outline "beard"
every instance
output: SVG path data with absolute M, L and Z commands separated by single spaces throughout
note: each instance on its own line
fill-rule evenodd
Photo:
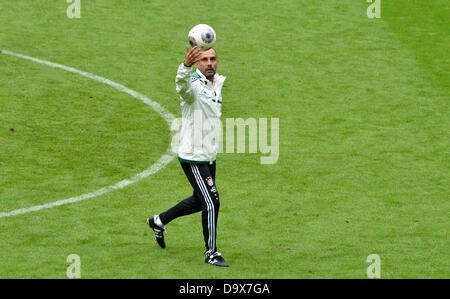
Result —
M 212 69 L 205 69 L 205 74 L 204 72 L 205 77 L 209 80 L 212 80 L 213 79 L 215 74 L 216 74 L 216 71 L 215 70 L 211 68 Z

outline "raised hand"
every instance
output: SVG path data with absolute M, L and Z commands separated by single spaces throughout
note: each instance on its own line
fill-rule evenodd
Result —
M 186 48 L 185 59 L 184 64 L 190 67 L 198 61 L 200 53 L 200 49 L 196 46 L 195 46 L 190 50 L 189 51 L 189 46 L 186 46 Z

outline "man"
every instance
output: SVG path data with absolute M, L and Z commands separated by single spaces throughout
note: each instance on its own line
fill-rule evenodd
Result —
M 185 61 L 179 66 L 176 78 L 176 89 L 180 97 L 182 114 L 182 122 L 178 157 L 184 172 L 194 190 L 193 194 L 165 212 L 148 218 L 147 222 L 155 235 L 155 239 L 161 248 L 165 248 L 165 244 L 163 232 L 167 224 L 178 217 L 202 211 L 202 220 L 203 232 L 206 250 L 205 255 L 205 262 L 213 265 L 227 267 L 229 266 L 216 248 L 217 222 L 220 204 L 219 195 L 215 182 L 216 168 L 216 159 L 219 142 L 217 127 L 220 122 L 222 100 L 221 91 L 225 78 L 216 73 L 218 63 L 216 50 L 212 49 L 201 51 L 198 47 L 194 47 L 190 50 L 187 46 L 185 56 Z M 192 67 L 195 63 L 196 71 L 192 72 Z

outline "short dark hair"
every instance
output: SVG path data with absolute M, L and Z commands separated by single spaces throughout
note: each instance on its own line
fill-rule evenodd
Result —
M 214 51 L 216 55 L 217 58 L 217 50 L 216 52 L 215 48 L 209 48 L 209 49 L 201 51 L 201 52 L 205 52 L 210 50 L 214 50 Z

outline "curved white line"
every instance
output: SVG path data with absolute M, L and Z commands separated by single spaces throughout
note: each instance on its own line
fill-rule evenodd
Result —
M 23 214 L 44 209 L 51 208 L 62 205 L 80 201 L 101 195 L 114 190 L 123 188 L 157 172 L 171 162 L 175 156 L 169 147 L 166 153 L 162 155 L 158 161 L 142 172 L 137 174 L 131 178 L 123 180 L 113 185 L 108 186 L 89 193 L 84 194 L 66 199 L 57 201 L 56 202 L 19 209 L 8 212 L 0 213 L 0 218 Z M 111 86 L 120 91 L 128 94 L 135 98 L 140 100 L 152 108 L 162 116 L 169 126 L 170 129 L 172 123 L 175 118 L 170 112 L 159 104 L 151 100 L 144 95 L 128 88 L 122 85 L 105 78 L 67 66 L 39 59 L 31 57 L 5 50 L 0 50 L 0 54 L 4 54 L 21 58 L 52 67 L 75 73 L 80 75 Z

